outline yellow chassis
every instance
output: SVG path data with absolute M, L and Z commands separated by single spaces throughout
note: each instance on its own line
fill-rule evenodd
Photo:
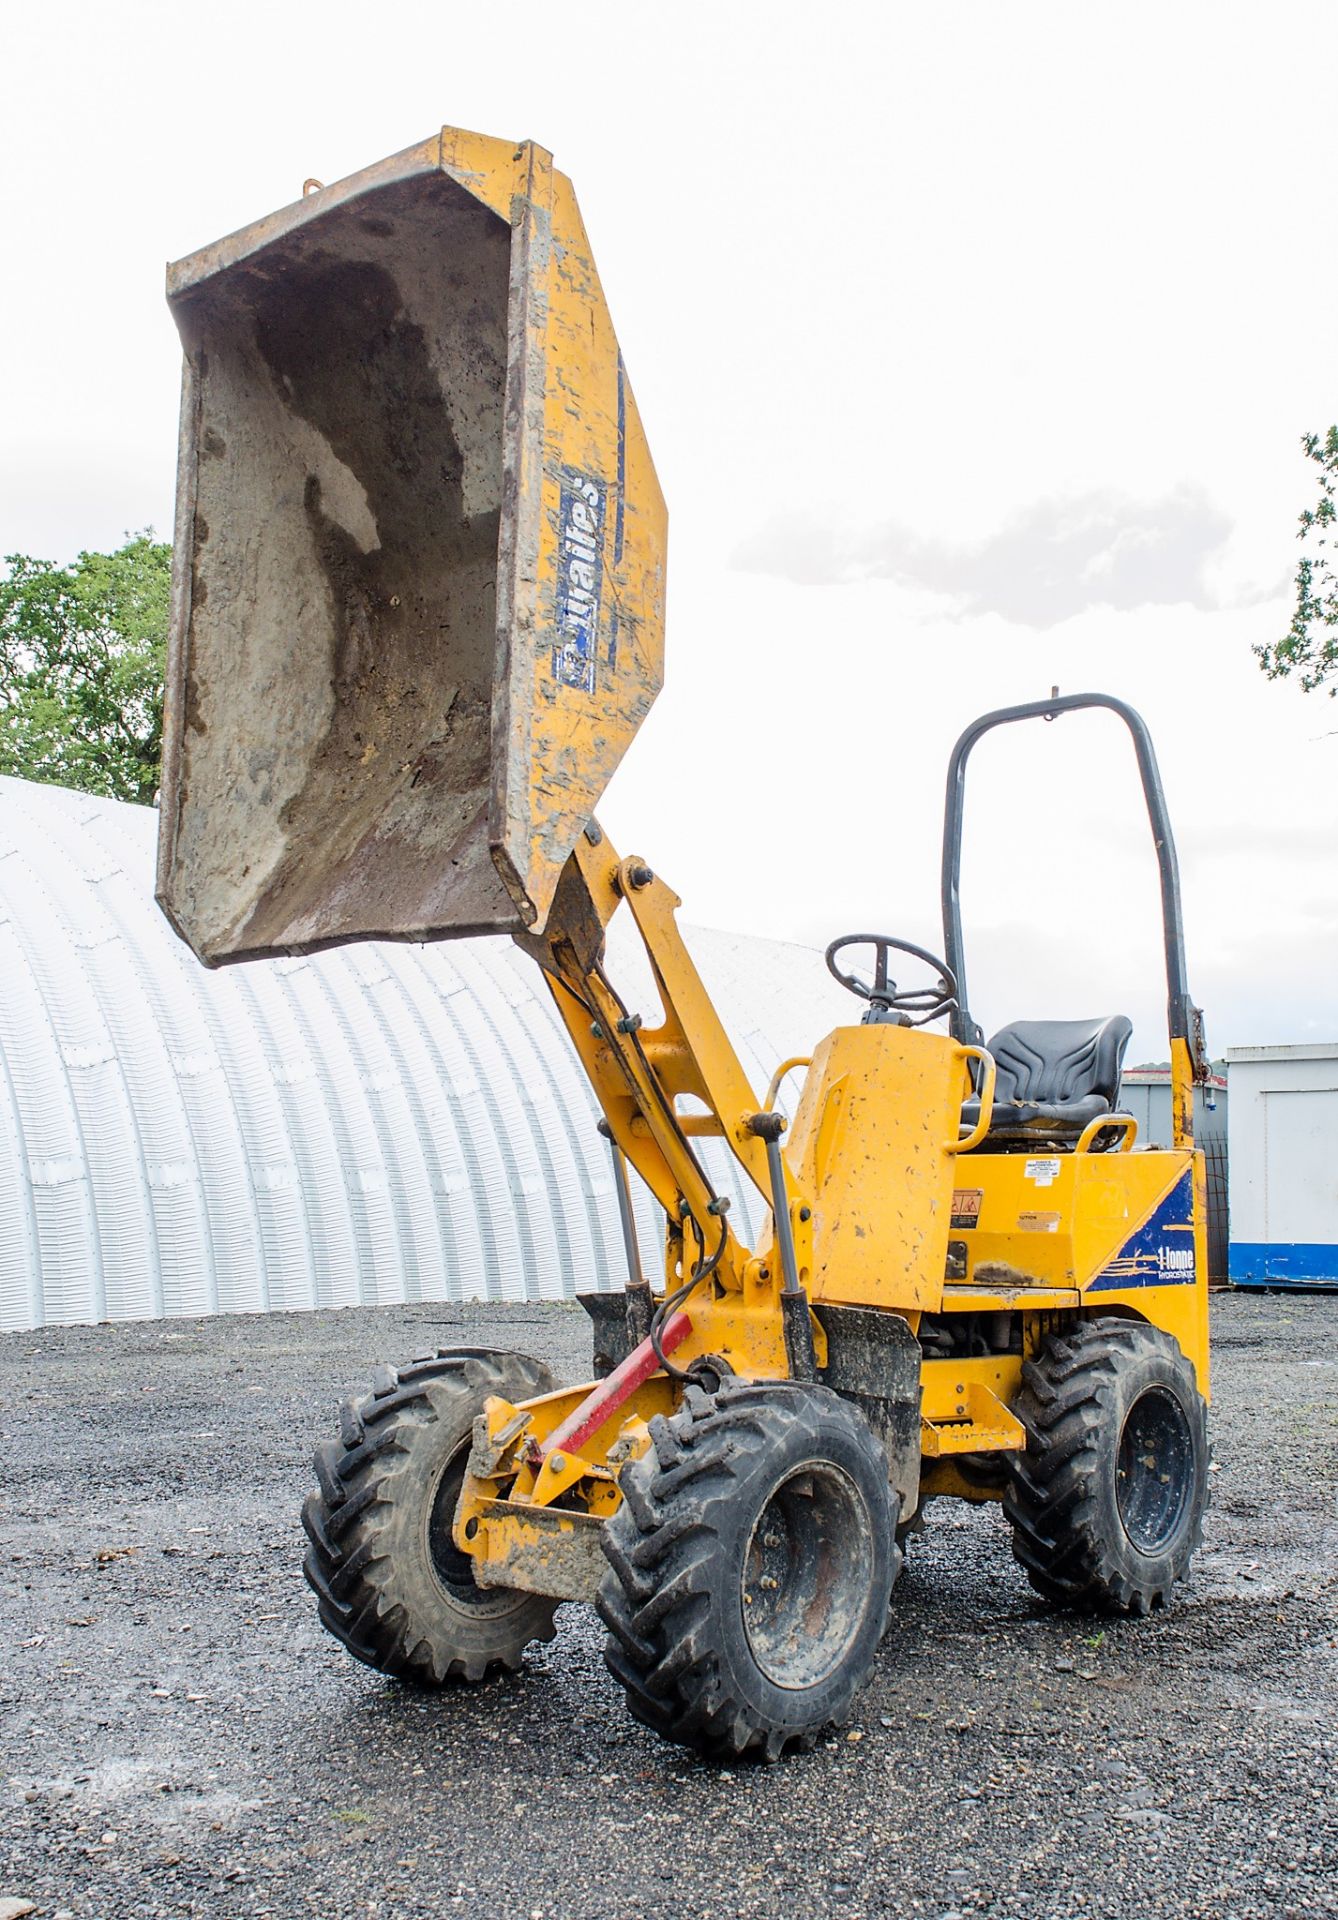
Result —
M 957 1462 L 1024 1446 L 1026 1433 L 1013 1409 L 1027 1355 L 1054 1329 L 1082 1315 L 1125 1314 L 1171 1333 L 1192 1364 L 1205 1398 L 1209 1390 L 1203 1157 L 1193 1150 L 1191 1064 L 1184 1043 L 1173 1042 L 1177 1143 L 1169 1150 L 1139 1150 L 1131 1127 L 1114 1151 L 1094 1152 L 1093 1128 L 1070 1154 L 983 1153 L 976 1145 L 988 1126 L 992 1073 L 987 1073 L 980 1125 L 965 1139 L 958 1124 L 970 1058 L 982 1052 L 941 1035 L 877 1024 L 838 1029 L 814 1051 L 809 1070 L 783 1156 L 789 1222 L 819 1375 L 829 1359 L 821 1307 L 861 1307 L 897 1316 L 915 1335 L 925 1316 L 993 1315 L 1011 1350 L 970 1358 L 923 1358 L 919 1368 L 919 1457 L 903 1498 L 903 1520 L 930 1496 L 998 1499 L 1002 1486 Z M 793 1373 L 782 1308 L 783 1275 L 774 1230 L 752 1250 L 724 1219 L 690 1143 L 696 1136 L 721 1136 L 766 1200 L 772 1200 L 765 1147 L 751 1123 L 759 1105 L 676 927 L 677 897 L 639 860 L 620 860 L 594 825 L 568 862 L 544 936 L 516 936 L 538 960 L 603 1107 L 613 1140 L 666 1208 L 665 1290 L 672 1293 L 688 1275 L 683 1220 L 721 1221 L 721 1253 L 712 1275 L 664 1325 L 662 1347 L 680 1371 L 704 1359 L 751 1379 L 784 1379 Z M 644 1343 L 609 1377 L 516 1406 L 493 1398 L 479 1419 L 456 1517 L 455 1543 L 473 1559 L 477 1582 L 573 1599 L 591 1598 L 602 1566 L 599 1530 L 619 1503 L 618 1470 L 651 1445 L 650 1421 L 675 1410 L 683 1391 Z M 603 929 L 626 900 L 650 957 L 665 1017 L 659 1029 L 643 1031 L 602 971 Z

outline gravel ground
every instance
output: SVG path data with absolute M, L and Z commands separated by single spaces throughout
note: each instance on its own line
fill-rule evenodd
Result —
M 457 1913 L 534 1920 L 635 1920 L 639 1916 L 1002 1916 L 1224 1916 L 1338 1914 L 1338 1796 L 1335 1792 L 1338 1298 L 1227 1297 L 1215 1305 L 1214 1499 L 1204 1551 L 1176 1609 L 1147 1623 L 1086 1623 L 1039 1606 L 1013 1563 L 999 1514 L 938 1502 L 898 1593 L 896 1620 L 852 1727 L 805 1758 L 722 1773 L 664 1745 L 632 1723 L 606 1671 L 594 1614 L 571 1606 L 524 1676 L 428 1696 L 378 1680 L 323 1635 L 300 1573 L 299 1507 L 313 1443 L 330 1431 L 335 1398 L 362 1386 L 372 1362 L 454 1343 L 520 1346 L 577 1379 L 587 1368 L 587 1324 L 577 1308 L 436 1306 L 57 1330 L 0 1340 L 0 1795 L 0 1894 L 27 1898 L 43 1916 L 267 1915 L 426 1920 Z

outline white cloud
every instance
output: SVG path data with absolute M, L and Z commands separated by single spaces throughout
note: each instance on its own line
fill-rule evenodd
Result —
M 1128 611 L 1151 605 L 1187 605 L 1209 610 L 1225 604 L 1211 574 L 1233 531 L 1233 522 L 1199 486 L 1188 482 L 1160 498 L 1140 502 L 1113 489 L 1094 489 L 1035 501 L 1009 516 L 992 534 L 972 540 L 922 533 L 895 521 L 876 528 L 849 528 L 788 514 L 773 520 L 740 543 L 732 562 L 743 571 L 772 574 L 800 585 L 841 584 L 863 579 L 886 579 L 945 598 L 960 615 L 996 613 L 1008 620 L 1045 630 L 1097 605 Z M 1236 592 L 1225 603 L 1240 604 L 1268 596 Z

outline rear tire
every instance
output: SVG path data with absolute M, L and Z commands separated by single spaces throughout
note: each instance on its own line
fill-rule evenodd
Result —
M 1200 1542 L 1207 1489 L 1206 1409 L 1191 1366 L 1172 1337 L 1141 1322 L 1108 1317 L 1089 1320 L 1051 1339 L 1023 1369 L 1023 1389 L 1013 1409 L 1028 1431 L 1027 1451 L 1009 1456 L 1011 1483 L 1003 1508 L 1013 1531 L 1013 1551 L 1035 1590 L 1052 1602 L 1082 1610 L 1144 1614 L 1167 1604 Z
M 550 1391 L 557 1385 L 546 1367 L 522 1354 L 455 1349 L 420 1357 L 401 1369 L 381 1367 L 371 1394 L 340 1407 L 340 1440 L 324 1442 L 314 1454 L 319 1490 L 308 1496 L 301 1517 L 310 1543 L 303 1565 L 324 1625 L 358 1659 L 386 1674 L 431 1685 L 455 1678 L 478 1682 L 495 1666 L 518 1669 L 524 1648 L 536 1639 L 552 1639 L 557 1601 L 527 1593 L 475 1586 L 470 1559 L 455 1547 L 450 1531 L 469 1450 L 473 1420 L 491 1394 L 519 1402 Z
M 829 1389 L 786 1382 L 755 1384 L 727 1379 L 713 1396 L 691 1385 L 677 1414 L 651 1421 L 652 1448 L 621 1473 L 622 1503 L 605 1527 L 604 1550 L 609 1562 L 596 1605 L 608 1629 L 606 1664 L 624 1687 L 632 1715 L 667 1738 L 718 1758 L 757 1754 L 773 1760 L 788 1748 L 810 1748 L 824 1727 L 844 1720 L 870 1671 L 887 1622 L 889 1595 L 902 1561 L 896 1535 L 898 1500 L 889 1488 L 887 1455 L 859 1411 Z

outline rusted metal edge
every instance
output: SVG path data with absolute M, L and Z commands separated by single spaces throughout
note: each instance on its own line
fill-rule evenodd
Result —
M 183 784 L 179 775 L 184 730 L 170 718 L 184 703 L 187 641 L 191 620 L 192 569 L 189 560 L 196 507 L 198 471 L 195 449 L 198 433 L 198 385 L 191 360 L 184 356 L 182 375 L 169 630 L 165 677 L 167 689 L 162 761 L 159 779 L 160 802 L 171 794 L 177 802 L 170 819 L 160 814 L 154 897 L 178 935 L 189 945 L 188 936 L 170 905 L 167 888 L 175 862 Z
M 506 801 L 528 764 L 532 729 L 533 675 L 517 686 L 513 669 L 512 636 L 519 609 L 532 617 L 536 601 L 541 541 L 544 473 L 543 445 L 548 264 L 551 250 L 554 173 L 551 154 L 531 141 L 526 148 L 526 166 L 511 208 L 512 239 L 508 307 L 508 366 L 503 408 L 503 477 L 496 589 L 496 646 L 491 717 L 491 775 L 486 836 L 496 869 L 524 924 L 537 920 L 529 892 L 530 873 L 517 868 Z
M 166 291 L 169 302 L 175 301 L 226 268 L 236 265 L 254 252 L 327 215 L 333 208 L 400 181 L 430 172 L 450 172 L 441 159 L 441 133 L 291 203 L 167 266 Z

